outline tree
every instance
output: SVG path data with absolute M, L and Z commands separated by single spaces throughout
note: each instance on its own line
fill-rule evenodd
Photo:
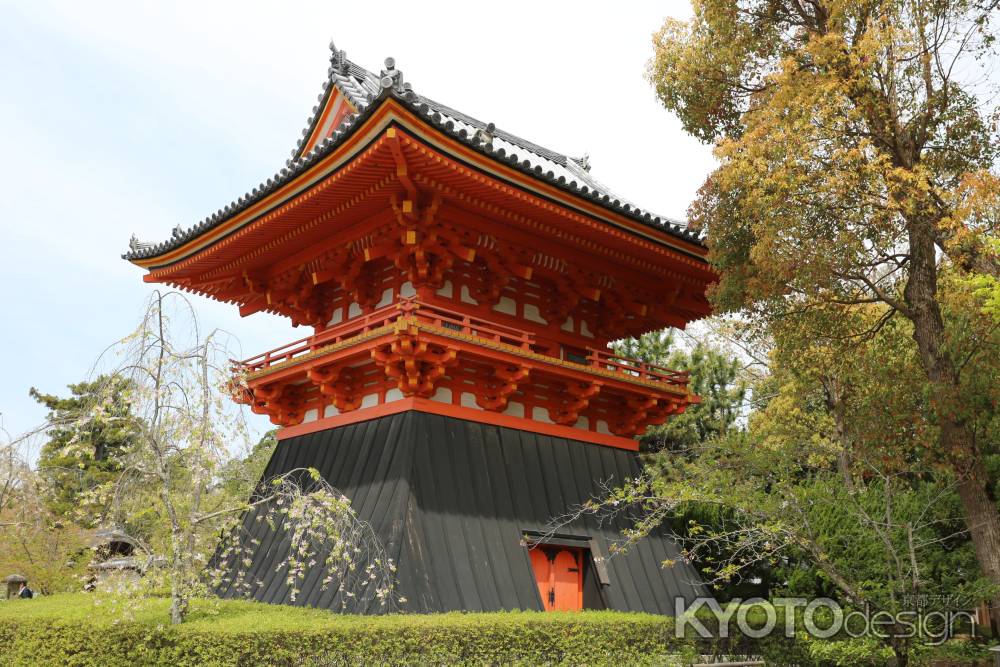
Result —
M 88 563 L 85 531 L 52 512 L 44 501 L 46 482 L 29 465 L 31 445 L 36 432 L 30 432 L 15 438 L 0 428 L 0 571 L 25 575 L 37 591 L 47 594 L 77 589 L 80 583 L 79 577 Z
M 134 444 L 138 428 L 126 397 L 128 386 L 112 377 L 102 376 L 93 381 L 69 385 L 70 397 L 64 398 L 30 389 L 30 395 L 49 410 L 47 440 L 42 446 L 37 469 L 46 478 L 45 495 L 48 508 L 58 516 L 82 522 L 89 528 L 104 519 L 106 511 L 103 500 L 94 496 L 92 492 L 120 474 L 122 458 Z
M 811 325 L 823 327 L 830 339 L 818 340 L 809 328 L 778 328 L 766 345 L 770 366 L 749 386 L 756 400 L 746 420 L 678 451 L 663 450 L 652 457 L 643 477 L 573 510 L 556 521 L 552 529 L 584 513 L 603 519 L 622 512 L 639 519 L 611 551 L 626 549 L 664 521 L 677 526 L 683 557 L 699 566 L 708 582 L 721 590 L 730 589 L 749 574 L 773 573 L 773 594 L 835 597 L 849 607 L 896 613 L 913 609 L 923 598 L 933 611 L 952 608 L 934 600 L 976 601 L 989 590 L 977 576 L 976 560 L 961 517 L 954 477 L 927 453 L 937 440 L 916 350 L 905 343 L 910 335 L 906 321 L 890 320 L 877 340 L 859 350 L 851 337 L 882 317 L 878 307 L 850 319 L 831 312 L 811 312 Z M 900 624 L 883 640 L 901 665 L 907 664 L 915 639 Z M 726 359 L 725 350 L 713 352 Z
M 224 465 L 220 472 L 222 491 L 235 500 L 245 500 L 251 496 L 257 487 L 265 472 L 266 467 L 277 445 L 276 430 L 272 429 L 266 432 L 242 458 L 234 458 Z
M 712 258 L 722 277 L 711 298 L 721 310 L 742 310 L 764 322 L 793 320 L 818 308 L 837 304 L 848 310 L 878 304 L 884 307 L 869 329 L 855 337 L 861 344 L 893 318 L 905 318 L 927 390 L 938 455 L 952 472 L 981 570 L 1000 590 L 1000 515 L 987 463 L 993 443 L 978 439 L 974 424 L 978 417 L 963 396 L 970 363 L 958 353 L 943 307 L 956 277 L 1000 275 L 996 245 L 998 198 L 996 110 L 989 110 L 989 79 L 981 75 L 998 53 L 991 23 L 996 17 L 997 0 L 741 0 L 695 0 L 692 21 L 668 21 L 654 38 L 655 54 L 648 73 L 660 99 L 695 137 L 715 142 L 720 166 L 710 175 L 690 209 L 693 222 L 706 230 Z M 1000 618 L 1000 596 L 995 597 L 993 617 Z
M 654 452 L 666 449 L 672 452 L 683 452 L 704 441 L 718 437 L 734 427 L 744 411 L 747 394 L 747 386 L 743 365 L 735 357 L 727 355 L 714 346 L 697 341 L 688 347 L 677 345 L 675 336 L 671 330 L 646 333 L 638 339 L 626 339 L 614 345 L 616 354 L 643 361 L 689 372 L 689 389 L 700 398 L 700 402 L 690 406 L 680 415 L 675 416 L 662 425 L 651 428 L 644 436 L 642 442 L 644 451 Z
M 214 331 L 202 336 L 190 305 L 180 294 L 155 292 L 138 328 L 105 353 L 120 360 L 107 372 L 114 380 L 105 384 L 101 399 L 93 403 L 92 416 L 107 406 L 115 387 L 120 389 L 136 418 L 137 432 L 116 479 L 108 484 L 117 517 L 146 513 L 146 522 L 163 525 L 159 535 L 167 563 L 162 572 L 171 593 L 170 622 L 183 623 L 192 597 L 210 592 L 216 574 L 212 567 L 254 546 L 259 535 L 244 540 L 241 518 L 251 512 L 271 530 L 284 530 L 292 545 L 275 566 L 286 571 L 293 586 L 313 564 L 326 574 L 324 580 L 341 589 L 364 584 L 388 610 L 395 604 L 393 566 L 370 531 L 356 518 L 347 499 L 323 483 L 315 471 L 297 470 L 259 485 L 254 496 L 232 497 L 221 474 L 231 465 L 231 451 L 247 440 L 245 426 L 228 396 L 234 388 L 223 332 Z M 360 570 L 367 574 L 363 583 L 344 572 Z M 156 584 L 155 572 L 148 572 L 146 581 Z M 218 536 L 230 535 L 218 549 Z M 364 537 L 364 544 L 350 542 Z

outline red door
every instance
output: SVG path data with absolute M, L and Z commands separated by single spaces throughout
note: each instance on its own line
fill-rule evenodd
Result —
M 579 610 L 583 608 L 582 582 L 582 570 L 583 552 L 579 549 L 537 546 L 529 550 L 531 560 L 543 607 L 545 611 L 562 610 Z
M 582 570 L 579 566 L 579 554 L 578 550 L 563 549 L 556 552 L 552 562 L 553 574 L 554 603 L 553 608 L 557 610 L 582 610 Z
M 551 575 L 552 573 L 548 554 L 541 547 L 536 547 L 529 550 L 530 557 L 536 580 L 537 585 L 542 599 L 543 608 L 547 611 L 551 610 L 551 606 L 549 593 L 551 590 Z

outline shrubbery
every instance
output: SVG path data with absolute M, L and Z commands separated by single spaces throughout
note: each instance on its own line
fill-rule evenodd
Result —
M 683 650 L 674 635 L 672 619 L 649 615 L 603 612 L 552 614 L 526 612 L 368 617 L 334 615 L 327 612 L 235 601 L 196 601 L 187 622 L 180 626 L 166 625 L 168 600 L 153 599 L 141 605 L 131 620 L 115 622 L 115 615 L 83 595 L 65 595 L 28 601 L 0 602 L 0 644 L 3 664 L 20 665 L 54 664 L 79 666 L 192 665 L 228 665 L 487 664 L 491 663 L 623 665 L 667 663 L 666 655 Z
M 25 601 L 0 602 L 0 663 L 6 666 L 65 665 L 76 667 L 134 667 L 142 665 L 184 666 L 445 664 L 598 665 L 686 665 L 695 654 L 713 651 L 761 654 L 769 665 L 793 664 L 822 667 L 837 665 L 881 665 L 877 649 L 869 660 L 864 647 L 836 641 L 836 650 L 825 644 L 789 640 L 777 635 L 756 642 L 737 637 L 724 643 L 676 639 L 672 617 L 604 611 L 555 613 L 526 612 L 412 615 L 373 617 L 338 615 L 329 612 L 240 601 L 195 600 L 188 622 L 178 626 L 167 625 L 169 599 L 149 599 L 132 609 L 128 620 L 90 594 L 70 594 Z

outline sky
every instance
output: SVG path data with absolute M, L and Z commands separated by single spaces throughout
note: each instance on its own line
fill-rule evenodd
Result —
M 175 225 L 189 227 L 281 169 L 298 139 L 325 80 L 331 39 L 355 62 L 377 72 L 389 55 L 417 92 L 546 147 L 570 155 L 589 153 L 594 177 L 645 209 L 680 219 L 714 164 L 710 148 L 685 135 L 678 121 L 658 104 L 643 71 L 652 51 L 651 36 L 668 15 L 683 18 L 691 11 L 686 1 L 462 3 L 450 6 L 409 2 L 66 2 L 0 0 L 0 287 L 0 424 L 13 435 L 41 423 L 46 412 L 27 395 L 30 386 L 54 394 L 85 378 L 104 348 L 134 329 L 153 287 L 142 282 L 142 270 L 120 259 L 133 233 L 146 242 L 164 240 Z M 220 327 L 237 335 L 242 359 L 311 333 L 265 313 L 241 319 L 235 307 L 196 297 L 194 303 L 202 331 Z M 266 417 L 249 417 L 258 433 L 269 427 Z

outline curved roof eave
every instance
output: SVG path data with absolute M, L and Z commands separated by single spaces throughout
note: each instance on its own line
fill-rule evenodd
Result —
M 284 168 L 229 204 L 186 230 L 176 227 L 170 239 L 154 244 L 142 243 L 133 237 L 130 243 L 130 250 L 121 257 L 129 261 L 149 260 L 179 248 L 190 241 L 217 227 L 292 181 L 320 160 L 334 151 L 366 121 L 386 100 L 395 99 L 419 118 L 449 137 L 498 162 L 577 197 L 696 246 L 704 247 L 704 242 L 698 235 L 668 218 L 643 210 L 608 191 L 591 178 L 571 158 L 565 158 L 565 173 L 557 175 L 552 167 L 561 156 L 502 132 L 421 96 L 408 89 L 400 90 L 391 86 L 382 89 L 377 95 L 364 101 L 356 100 L 358 113 L 348 115 L 338 128 L 306 154 L 289 160 Z M 493 136 L 516 148 L 494 147 Z M 493 130 L 492 135 L 484 134 L 487 127 Z M 545 151 L 551 155 L 542 155 L 535 151 Z M 537 159 L 533 160 L 525 155 L 534 155 Z M 521 154 L 514 152 L 519 147 Z

